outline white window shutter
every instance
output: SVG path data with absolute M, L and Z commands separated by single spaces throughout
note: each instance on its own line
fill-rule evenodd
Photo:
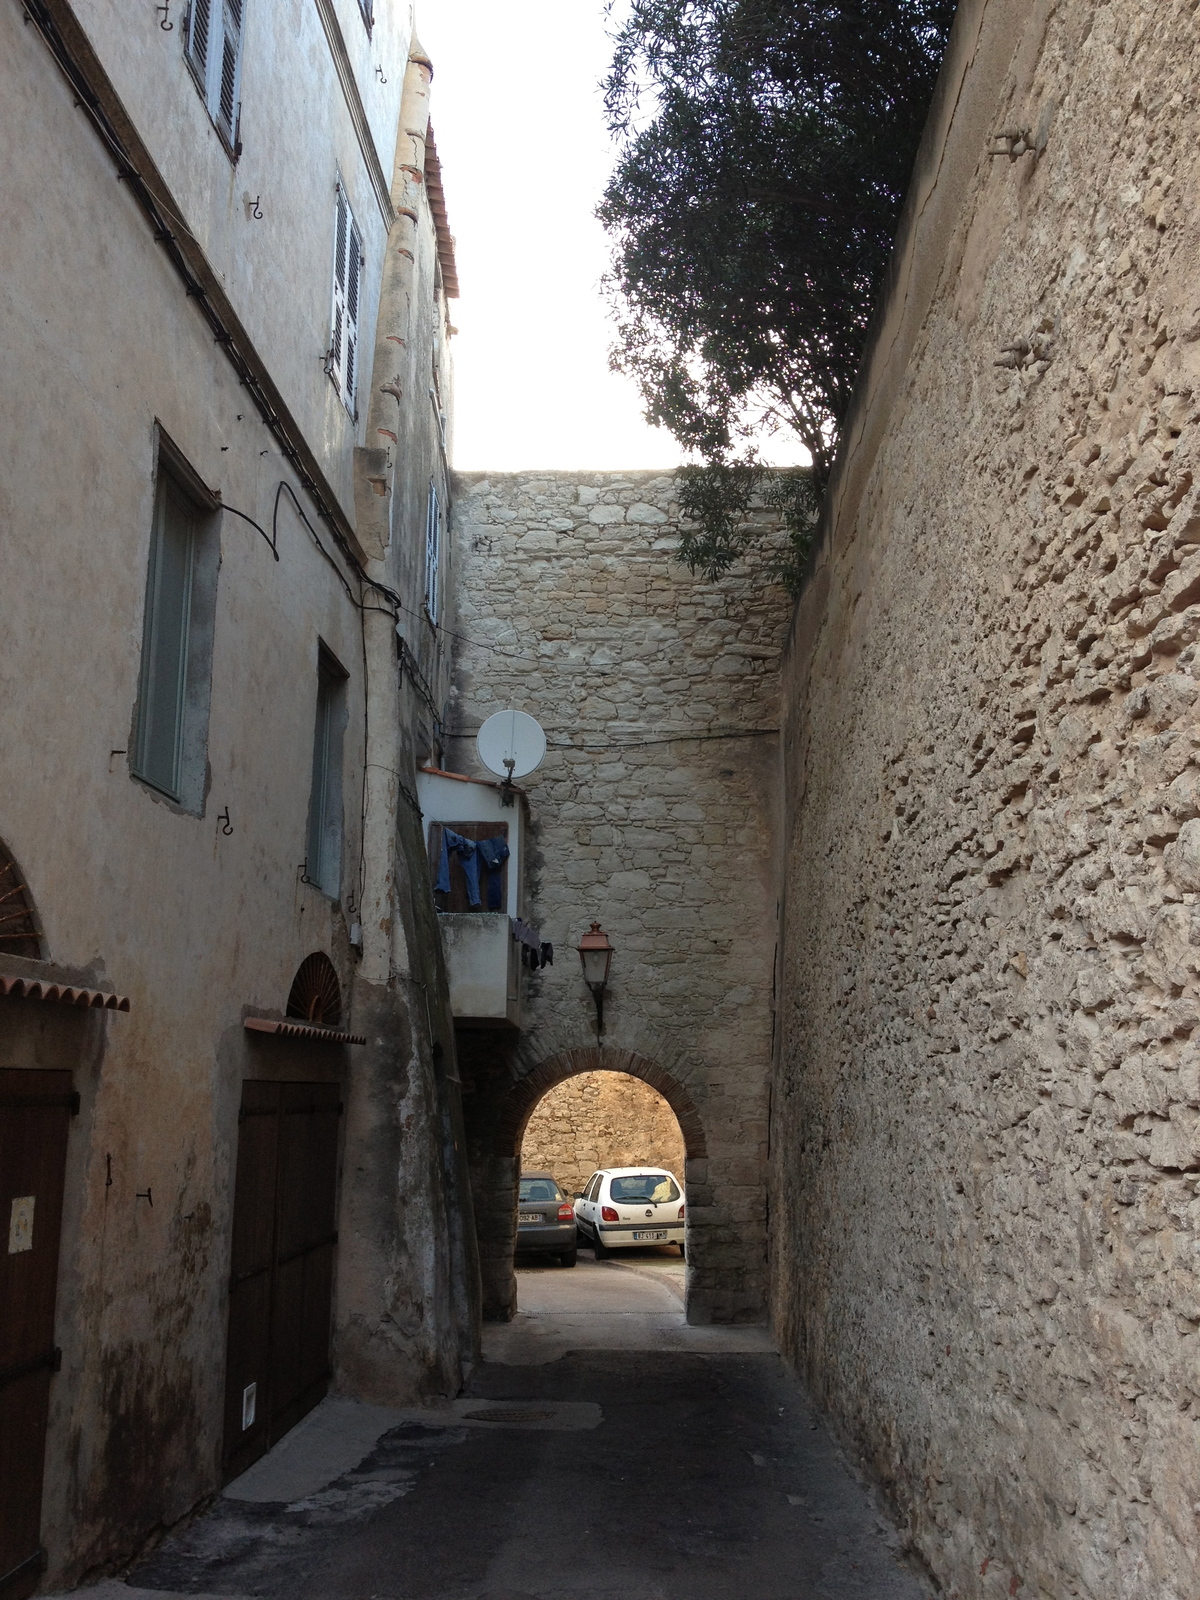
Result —
M 211 25 L 211 0 L 192 0 L 188 15 L 185 49 L 187 58 L 205 92 L 205 98 L 207 103 L 208 66 Z
M 240 103 L 240 76 L 242 48 L 243 0 L 221 0 L 222 18 L 219 58 L 215 63 L 215 105 L 209 104 L 215 120 L 231 146 L 236 146 Z
M 346 248 L 350 231 L 348 208 L 343 188 L 339 181 L 336 191 L 335 250 L 333 281 L 333 301 L 331 319 L 331 338 L 328 361 L 328 370 L 339 392 L 344 394 L 344 368 L 346 309 Z
M 184 38 L 185 56 L 195 75 L 209 114 L 229 146 L 236 152 L 240 109 L 244 6 L 246 0 L 191 0 L 186 19 Z
M 335 249 L 330 343 L 327 370 L 351 416 L 356 416 L 356 395 L 362 267 L 362 241 L 343 186 L 339 179 L 336 192 Z
M 343 398 L 352 416 L 356 416 L 357 351 L 359 339 L 359 312 L 361 283 L 362 245 L 356 224 L 351 217 L 348 233 L 346 272 L 345 375 Z
M 425 608 L 431 620 L 436 624 L 438 618 L 441 529 L 441 506 L 436 486 L 431 481 L 427 510 L 425 592 Z

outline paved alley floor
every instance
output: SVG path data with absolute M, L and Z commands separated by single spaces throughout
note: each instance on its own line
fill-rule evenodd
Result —
M 577 1600 L 921 1600 L 929 1592 L 896 1556 L 897 1536 L 853 1477 L 762 1329 L 689 1328 L 683 1320 L 683 1268 L 664 1259 L 598 1264 L 582 1254 L 575 1270 L 541 1266 L 519 1272 L 520 1313 L 512 1324 L 487 1329 L 484 1360 L 463 1397 L 438 1407 L 400 1412 L 330 1397 L 230 1488 L 210 1511 L 164 1543 L 127 1578 L 83 1592 L 90 1600 L 135 1600 L 172 1594 L 312 1600 Z

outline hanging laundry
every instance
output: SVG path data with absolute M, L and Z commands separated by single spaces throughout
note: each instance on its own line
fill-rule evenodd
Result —
M 540 966 L 544 967 L 549 965 L 553 965 L 553 945 L 547 941 L 540 944 Z
M 536 955 L 540 953 L 540 930 L 519 918 L 511 918 L 511 922 L 513 938 L 527 947 Z
M 480 863 L 475 841 L 469 840 L 451 829 L 443 827 L 438 876 L 435 885 L 435 892 L 450 893 L 450 853 L 458 854 L 461 859 L 467 890 L 468 902 L 471 909 L 479 909 L 481 905 L 479 874 Z
M 476 849 L 487 873 L 488 910 L 495 911 L 502 909 L 502 881 L 501 868 L 510 855 L 508 844 L 503 837 L 497 836 L 477 841 Z

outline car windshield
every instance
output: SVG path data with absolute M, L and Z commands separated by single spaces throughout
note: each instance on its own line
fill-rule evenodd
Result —
M 668 1173 L 646 1173 L 621 1177 L 614 1177 L 611 1181 L 610 1193 L 613 1201 L 625 1203 L 637 1202 L 658 1203 L 674 1201 L 680 1199 L 680 1191 Z
M 552 1202 L 564 1198 L 556 1182 L 551 1179 L 521 1179 L 519 1189 L 519 1199 L 520 1203 L 533 1202 Z

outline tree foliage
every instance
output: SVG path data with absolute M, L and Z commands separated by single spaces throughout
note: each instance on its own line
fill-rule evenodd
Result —
M 613 365 L 638 380 L 651 421 L 667 429 L 709 469 L 706 488 L 694 474 L 687 492 L 704 512 L 701 566 L 715 574 L 729 564 L 737 541 L 728 524 L 752 479 L 758 491 L 796 496 L 795 486 L 775 490 L 756 462 L 760 441 L 778 430 L 798 438 L 813 458 L 811 500 L 827 480 L 954 9 L 952 0 L 633 0 L 614 36 L 615 54 L 605 88 L 610 125 L 621 140 L 621 154 L 598 211 L 615 245 L 609 285 L 618 320 Z
M 701 571 L 711 582 L 731 566 L 759 538 L 760 526 L 753 519 L 757 509 L 777 512 L 784 536 L 765 574 L 797 592 L 820 509 L 820 494 L 813 474 L 808 470 L 772 471 L 752 460 L 684 466 L 678 476 L 679 504 L 686 520 L 678 553 L 693 571 Z

